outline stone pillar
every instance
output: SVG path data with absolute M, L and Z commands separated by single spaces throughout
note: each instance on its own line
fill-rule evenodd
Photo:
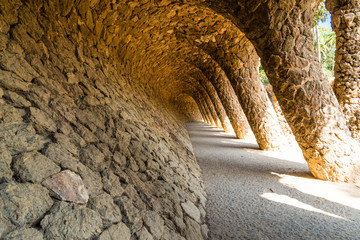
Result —
M 205 123 L 211 124 L 210 120 L 209 120 L 207 115 L 205 111 L 199 98 L 198 97 L 194 97 L 195 100 L 197 104 L 201 114 Z
M 214 105 L 209 96 L 205 91 L 203 99 L 204 101 L 204 106 L 209 113 L 210 116 L 212 120 L 212 125 L 218 127 L 216 128 L 221 128 L 221 124 L 214 107 Z
M 207 123 L 211 125 L 215 126 L 215 122 L 206 102 L 203 96 L 199 96 L 199 101 L 202 108 L 207 119 Z
M 248 42 L 247 46 L 242 46 L 242 52 L 237 53 L 243 57 L 241 59 L 229 58 L 223 59 L 219 61 L 228 77 L 230 82 L 233 87 L 252 130 L 261 149 L 266 150 L 275 150 L 283 148 L 287 143 L 284 137 L 275 112 L 264 87 L 260 80 L 258 71 L 259 63 L 259 58 L 252 45 Z
M 226 74 L 221 73 L 213 79 L 212 83 L 217 92 L 220 99 L 223 105 L 236 136 L 240 139 L 244 139 L 247 137 L 251 130 L 245 115 L 244 114 L 233 89 L 225 75 Z
M 227 116 L 224 108 L 214 87 L 207 79 L 199 78 L 198 79 L 199 83 L 202 85 L 207 92 L 210 98 L 214 105 L 215 110 L 221 123 L 221 125 L 225 132 L 229 132 L 231 128 L 229 120 L 228 121 Z
M 360 147 L 352 138 L 346 124 L 345 118 L 334 93 L 322 70 L 322 66 L 318 60 L 314 49 L 311 28 L 311 24 L 313 17 L 313 12 L 308 10 L 310 6 L 294 6 L 292 10 L 288 8 L 286 12 L 293 12 L 287 19 L 277 19 L 277 15 L 273 15 L 272 20 L 277 28 L 269 30 L 265 34 L 250 32 L 246 33 L 250 36 L 259 35 L 253 41 L 262 60 L 262 63 L 272 85 L 276 96 L 288 122 L 302 150 L 311 172 L 315 177 L 325 180 L 347 182 L 355 182 L 360 180 Z M 302 3 L 312 4 L 312 1 Z M 279 21 L 283 24 L 275 24 Z
M 284 134 L 284 136 L 287 140 L 290 146 L 296 146 L 297 144 L 291 129 L 289 125 L 286 120 L 286 119 L 273 91 L 273 89 L 271 85 L 266 85 L 268 86 L 265 86 L 266 91 L 275 111 L 282 130 Z
M 333 29 L 336 34 L 336 42 L 335 65 L 334 69 L 335 73 L 334 90 L 341 107 L 345 115 L 346 121 L 353 137 L 360 143 L 360 1 L 350 1 L 328 0 L 325 5 L 332 14 L 332 25 Z
M 232 87 L 229 81 L 224 73 L 220 67 L 216 65 L 216 61 L 202 62 L 195 62 L 191 62 L 196 65 L 209 80 L 215 89 L 220 100 L 223 106 L 229 121 L 232 127 L 234 132 L 239 139 L 245 139 L 251 131 L 249 124 Z
M 356 141 L 352 138 L 343 113 L 333 91 L 322 70 L 322 66 L 317 58 L 313 43 L 311 28 L 314 13 L 320 1 L 307 0 L 299 1 L 283 1 L 277 2 L 273 0 L 261 2 L 256 1 L 234 0 L 221 1 L 209 0 L 213 9 L 220 12 L 230 13 L 233 22 L 244 32 L 246 36 L 254 45 L 262 61 L 263 66 L 273 87 L 275 94 L 308 164 L 310 170 L 315 177 L 326 180 L 345 182 L 360 182 L 360 148 Z
M 223 45 L 215 45 L 207 41 L 195 41 L 198 47 L 202 49 L 210 55 L 219 65 L 225 73 L 233 88 L 244 113 L 251 128 L 261 149 L 266 150 L 277 150 L 287 145 L 287 141 L 283 136 L 276 114 L 268 97 L 265 89 L 260 80 L 258 71 L 259 63 L 259 58 L 253 46 L 245 37 L 241 36 L 236 36 L 242 40 L 233 43 L 231 47 Z M 223 35 L 223 37 L 236 38 L 233 36 Z
M 214 105 L 209 96 L 209 95 L 201 85 L 199 83 L 199 89 L 197 90 L 201 92 L 202 100 L 204 105 L 205 111 L 207 111 L 211 120 L 211 125 L 212 125 L 218 128 L 221 128 L 221 124 L 219 119 L 216 113 Z
M 197 91 L 197 94 L 199 99 L 203 106 L 203 108 L 207 114 L 208 117 L 210 121 L 210 124 L 217 127 L 217 128 L 221 128 L 221 123 L 219 119 L 215 110 L 214 105 L 207 92 L 204 88 L 197 80 L 193 79 L 190 79 L 192 80 L 184 81 L 184 84 L 188 84 L 193 90 Z

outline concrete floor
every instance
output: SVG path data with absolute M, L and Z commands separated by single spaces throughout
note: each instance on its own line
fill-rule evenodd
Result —
M 248 141 L 236 139 L 234 134 L 225 133 L 221 130 L 203 123 L 191 123 L 187 125 L 195 153 L 203 173 L 203 178 L 208 196 L 207 209 L 207 219 L 210 232 L 210 239 L 327 239 L 360 239 L 360 189 L 353 185 L 327 182 L 314 179 L 310 174 L 306 163 L 299 149 L 294 148 L 282 153 L 261 151 L 253 139 Z

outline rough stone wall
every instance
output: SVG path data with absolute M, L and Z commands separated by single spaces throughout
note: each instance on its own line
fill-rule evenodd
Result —
M 18 1 L 1 1 L 0 28 L 0 185 L 0 239 L 118 239 L 180 239 L 202 239 L 206 237 L 207 229 L 203 222 L 205 216 L 204 205 L 206 200 L 201 181 L 199 168 L 193 154 L 190 142 L 183 124 L 177 120 L 175 115 L 145 93 L 137 80 L 126 74 L 111 56 L 104 51 L 101 44 L 90 46 L 82 39 L 81 32 L 66 32 L 73 20 L 62 16 L 69 14 L 70 2 L 58 8 L 62 15 L 50 14 L 57 6 L 28 1 L 28 5 Z M 47 14 L 36 12 L 47 10 Z M 78 42 L 73 41 L 75 37 L 79 37 Z
M 174 99 L 172 103 L 173 105 L 171 106 L 175 106 L 178 111 L 178 118 L 182 120 L 184 122 L 198 122 L 203 121 L 203 119 L 200 112 L 198 107 L 195 101 L 191 96 L 187 95 L 188 96 L 182 96 Z

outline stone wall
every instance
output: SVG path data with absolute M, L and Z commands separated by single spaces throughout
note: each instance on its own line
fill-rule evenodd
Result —
M 200 177 L 200 172 L 185 127 L 171 110 L 167 109 L 142 89 L 139 80 L 128 75 L 114 56 L 105 51 L 100 44 L 91 46 L 82 41 L 81 31 L 69 33 L 66 28 L 73 21 L 60 16 L 69 14 L 65 4 L 60 7 L 61 15 L 50 16 L 56 6 L 35 4 L 30 0 L 27 5 L 17 1 L 1 1 L 0 8 L 0 177 L 0 238 L 10 239 L 206 239 L 207 228 L 204 224 L 205 211 L 204 206 L 206 201 Z M 36 12 L 41 8 L 49 14 Z M 74 41 L 75 36 L 81 40 Z
M 200 112 L 198 107 L 194 99 L 189 96 L 181 96 L 181 99 L 177 98 L 173 100 L 172 105 L 174 107 L 178 110 L 177 113 L 178 119 L 182 120 L 184 122 L 198 122 L 203 121 L 203 119 Z

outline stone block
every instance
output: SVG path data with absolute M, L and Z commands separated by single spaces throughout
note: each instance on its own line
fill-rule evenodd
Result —
M 119 223 L 110 227 L 102 233 L 98 239 L 99 240 L 114 240 L 112 239 L 121 240 L 130 240 L 131 236 L 131 233 L 128 227 L 123 223 Z M 139 239 L 146 240 L 142 238 L 141 238 Z
M 35 183 L 39 183 L 44 179 L 48 177 L 61 171 L 61 168 L 52 161 L 43 155 L 35 151 L 36 152 L 28 152 L 16 157 L 14 161 L 14 167 L 15 173 L 22 181 L 26 181 Z
M 30 107 L 31 105 L 32 104 L 28 101 L 22 96 L 21 95 L 11 91 L 6 90 L 8 91 L 4 91 L 4 97 L 10 100 L 13 106 L 20 108 Z
M 56 123 L 54 122 L 48 114 L 43 111 L 39 109 L 34 107 L 30 107 L 30 122 L 31 120 L 34 124 L 34 127 L 37 132 L 49 131 L 50 132 L 55 132 L 57 129 Z
M 95 211 L 79 205 L 71 203 L 61 202 L 57 202 L 47 215 L 43 219 L 40 223 L 41 227 L 44 229 L 45 233 L 44 235 L 46 239 L 67 239 L 78 240 L 89 239 L 93 238 L 101 232 L 102 227 L 102 223 L 101 216 Z
M 80 163 L 73 155 L 60 145 L 58 144 L 52 143 L 47 146 L 47 147 L 44 152 L 45 156 L 61 166 L 62 168 L 69 169 L 75 172 L 76 172 Z
M 112 223 L 116 223 L 120 222 L 122 217 L 120 211 L 119 207 L 115 204 L 113 199 L 110 195 L 106 193 L 102 193 L 89 201 L 89 207 L 99 213 L 104 222 L 104 225 L 107 226 L 111 225 Z
M 105 166 L 105 157 L 103 153 L 94 145 L 89 145 L 80 150 L 80 160 L 83 164 L 87 166 L 94 171 L 102 171 Z
M 53 203 L 53 201 L 50 197 L 46 188 L 36 184 L 28 184 L 30 183 L 23 184 L 11 182 L 12 183 L 5 183 L 0 185 L 0 212 L 2 216 L 6 219 L 11 221 L 16 227 L 30 226 L 40 220 L 44 215 L 51 207 Z
M 1 151 L 0 152 L 0 183 L 4 181 L 9 181 L 12 179 L 13 173 L 11 169 L 12 156 L 10 155 L 9 150 L 8 152 L 5 148 Z
M 181 203 L 182 209 L 183 207 L 184 212 L 197 222 L 200 223 L 201 223 L 201 215 L 199 210 L 192 202 L 188 201 Z
M 4 124 L 0 125 L 0 141 L 4 143 L 5 146 L 10 152 L 13 155 L 24 152 L 41 149 L 43 147 L 43 143 L 40 138 L 36 134 L 35 129 L 29 124 L 24 124 L 18 123 L 20 124 Z
M 100 194 L 102 191 L 103 193 L 103 186 L 101 178 L 100 173 L 92 171 L 91 169 L 80 163 L 78 167 L 78 171 L 83 180 L 83 182 L 90 196 L 94 196 Z
M 109 171 L 103 171 L 102 175 L 102 179 L 104 190 L 108 193 L 113 197 L 119 197 L 123 194 L 124 190 L 121 185 L 120 180 L 118 176 L 114 174 L 112 170 L 107 170 Z
M 5 240 L 20 240 L 18 239 L 25 240 L 42 240 L 44 239 L 43 236 L 42 232 L 41 232 L 34 228 L 20 228 L 22 229 L 18 229 L 8 234 L 4 239 Z
M 143 217 L 144 225 L 147 227 L 154 238 L 155 240 L 157 239 L 161 239 L 162 236 L 164 231 L 164 221 L 161 216 L 157 213 L 153 211 L 146 211 L 144 218 Z
M 49 189 L 52 194 L 53 195 L 61 200 L 82 204 L 86 204 L 89 198 L 89 196 L 80 176 L 69 170 L 65 170 L 51 177 L 44 180 L 42 184 Z

